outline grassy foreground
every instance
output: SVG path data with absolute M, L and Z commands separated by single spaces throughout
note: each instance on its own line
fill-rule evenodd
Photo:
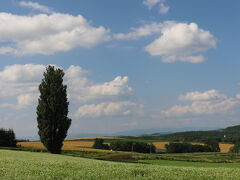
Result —
M 0 150 L 0 177 L 5 180 L 16 179 L 54 179 L 58 180 L 65 179 L 72 179 L 74 180 L 83 179 L 153 179 L 174 180 L 189 179 L 199 180 L 226 179 L 226 180 L 237 179 L 240 177 L 240 168 L 214 168 L 188 167 L 166 166 L 153 165 L 110 162 L 104 161 L 59 155 L 53 155 L 44 153 L 21 152 L 5 150 Z

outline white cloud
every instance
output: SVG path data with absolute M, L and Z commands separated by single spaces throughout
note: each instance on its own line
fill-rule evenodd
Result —
M 240 101 L 238 99 L 234 98 L 229 98 L 223 94 L 221 94 L 216 90 L 208 90 L 210 91 L 202 92 L 202 93 L 197 91 L 188 93 L 185 95 L 180 95 L 179 99 L 182 101 L 191 101 L 193 102 L 189 105 L 177 105 L 167 110 L 162 111 L 162 115 L 173 117 L 191 115 L 202 115 L 221 114 L 225 114 L 230 112 L 235 108 L 240 105 Z
M 187 23 L 174 23 L 163 28 L 162 29 L 162 35 L 144 48 L 150 55 L 155 56 L 161 56 L 164 62 L 173 62 L 177 61 L 192 62 L 196 63 L 201 62 L 205 60 L 203 56 L 195 55 L 196 53 L 200 53 L 210 49 L 216 47 L 216 41 L 213 35 L 208 31 L 199 28 L 196 23 L 185 24 Z
M 164 3 L 160 3 L 160 8 L 159 12 L 162 14 L 164 14 L 168 13 L 168 12 L 170 8 L 171 7 L 166 6 Z
M 1 106 L 15 108 L 29 106 L 32 104 L 34 98 L 37 99 L 38 90 L 38 86 L 40 83 L 43 76 L 46 66 L 37 64 L 26 64 L 22 65 L 16 64 L 17 65 L 6 66 L 0 73 L 0 90 Z M 81 103 L 85 103 L 90 100 L 103 100 L 124 99 L 123 95 L 129 97 L 133 91 L 131 87 L 128 84 L 128 76 L 123 77 L 119 76 L 115 77 L 111 82 L 96 83 L 92 81 L 87 77 L 88 71 L 78 66 L 73 66 L 73 65 L 65 70 L 64 83 L 68 85 L 68 92 L 69 98 L 77 104 Z M 8 98 L 16 99 L 16 104 L 9 103 Z
M 161 113 L 167 116 L 171 116 L 176 117 L 176 116 L 195 115 L 205 115 L 218 114 L 222 114 L 227 113 L 235 107 L 240 104 L 240 102 L 234 99 L 224 99 L 226 100 L 218 101 L 198 101 L 194 102 L 190 105 L 182 106 L 174 106 L 168 110 L 164 111 Z
M 77 47 L 82 47 L 87 48 L 92 47 L 98 44 L 109 40 L 109 30 L 101 26 L 99 27 L 95 27 L 91 26 L 89 22 L 81 15 L 75 16 L 67 14 L 56 13 L 48 15 L 42 14 L 31 16 L 23 16 L 15 15 L 7 13 L 0 13 L 0 42 L 2 42 L 2 46 L 0 48 L 0 54 L 13 54 L 18 56 L 39 54 L 46 55 L 50 55 L 56 53 L 56 52 L 67 51 Z
M 19 4 L 20 6 L 34 9 L 35 10 L 41 11 L 42 12 L 50 14 L 55 12 L 51 9 L 36 2 L 28 1 L 20 1 Z
M 145 5 L 150 9 L 151 9 L 157 5 L 159 5 L 159 11 L 161 14 L 165 14 L 168 13 L 168 12 L 170 8 L 168 7 L 164 4 L 165 2 L 165 0 L 144 0 L 143 3 Z
M 22 94 L 18 96 L 17 95 L 18 106 L 21 108 L 26 107 L 32 104 L 37 101 L 37 100 L 39 96 L 39 94 L 35 93 L 36 94 L 30 93 L 28 94 Z
M 5 66 L 3 70 L 4 71 L 0 71 L 0 79 L 1 81 L 10 82 L 19 82 L 17 83 L 24 82 L 32 82 L 41 80 L 42 78 L 43 73 L 45 69 L 45 67 L 44 65 L 34 64 L 26 64 L 22 65 L 18 64 L 14 64 L 16 65 Z
M 118 76 L 112 81 L 101 84 L 94 85 L 89 88 L 89 90 L 90 94 L 95 95 L 105 96 L 106 95 L 115 95 L 128 94 L 132 92 L 132 88 L 128 86 L 128 77 L 126 76 L 124 77 Z
M 236 97 L 238 99 L 240 99 L 240 94 L 237 94 Z
M 131 28 L 131 32 L 126 34 L 122 33 L 120 33 L 113 35 L 114 38 L 120 40 L 136 40 L 142 37 L 146 37 L 155 34 L 161 34 L 163 27 L 167 26 L 173 23 L 169 22 L 161 23 L 158 23 L 152 22 L 154 23 L 146 24 L 144 26 L 137 28 Z
M 135 116 L 140 117 L 143 113 L 143 106 L 131 100 L 133 95 L 133 89 L 130 87 L 127 76 L 118 76 L 114 77 L 109 81 L 105 81 L 96 83 L 88 77 L 89 72 L 79 66 L 72 66 L 63 69 L 65 73 L 64 82 L 67 86 L 68 97 L 70 102 L 69 111 L 69 116 L 77 121 L 73 121 L 73 126 L 78 126 L 84 118 L 91 117 L 101 117 L 97 120 L 105 121 L 103 118 L 111 117 L 112 119 L 116 118 L 123 123 L 127 123 L 129 119 L 125 119 L 126 115 L 130 119 L 135 119 Z M 2 113 L 2 120 L 0 120 L 3 127 L 14 128 L 14 129 L 19 137 L 20 134 L 25 135 L 31 131 L 31 133 L 37 133 L 36 122 L 32 120 L 36 118 L 36 108 L 39 95 L 38 87 L 43 77 L 43 73 L 45 70 L 46 65 L 36 64 L 16 64 L 3 67 L 0 71 L 0 109 Z M 31 130 L 23 131 L 19 131 L 24 128 L 24 124 L 28 124 Z M 9 115 L 11 115 L 9 120 L 2 121 Z M 80 117 L 80 121 L 76 119 Z
M 166 63 L 172 63 L 177 61 L 182 62 L 198 63 L 206 61 L 206 58 L 200 54 L 212 48 L 216 48 L 216 39 L 209 31 L 199 28 L 196 23 L 189 23 L 191 24 L 183 23 L 179 23 L 172 21 L 165 21 L 167 22 L 160 23 L 152 22 L 154 23 L 146 24 L 137 28 L 131 28 L 131 32 L 127 33 L 122 33 L 114 34 L 112 38 L 119 40 L 137 40 L 141 38 L 153 35 L 160 35 L 160 37 L 156 39 L 144 48 L 146 52 L 148 52 L 152 56 L 160 56 L 162 61 Z
M 27 94 L 22 94 L 17 96 L 16 99 L 17 97 L 17 102 L 16 104 L 12 103 L 1 103 L 0 106 L 2 108 L 9 108 L 13 109 L 18 110 L 25 108 L 33 104 L 34 103 L 36 103 L 39 95 L 36 93 L 31 93 Z
M 123 96 L 130 95 L 133 91 L 131 87 L 129 87 L 128 82 L 128 78 L 127 76 L 123 77 L 119 76 L 115 77 L 112 81 L 108 82 L 99 83 L 95 83 L 90 80 L 86 76 L 88 72 L 85 70 L 78 66 L 70 66 L 66 71 L 66 75 L 65 79 L 67 84 L 69 88 L 70 96 L 71 99 L 78 100 L 81 102 L 85 102 L 91 100 L 98 99 L 117 98 Z
M 163 0 L 144 0 L 143 3 L 145 5 L 150 9 L 154 7 L 156 5 L 161 2 L 163 2 Z
M 103 116 L 123 116 L 135 114 L 141 114 L 142 112 L 142 105 L 139 105 L 135 103 L 127 101 L 122 101 L 124 102 L 106 102 L 99 104 L 95 104 L 85 105 L 80 107 L 75 114 L 76 119 L 77 118 L 86 117 L 91 117 L 93 118 Z
M 202 101 L 206 100 L 223 99 L 227 99 L 227 96 L 223 95 L 225 94 L 220 94 L 217 90 L 211 89 L 213 90 L 209 90 L 204 92 L 194 91 L 196 92 L 190 92 L 184 95 L 180 95 L 179 99 L 182 101 Z

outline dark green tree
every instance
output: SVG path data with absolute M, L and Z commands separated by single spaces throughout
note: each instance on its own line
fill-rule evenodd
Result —
M 219 144 L 217 140 L 218 139 L 214 139 L 210 138 L 206 140 L 205 143 L 208 147 L 209 145 L 209 147 L 211 150 L 211 152 L 220 152 L 220 149 Z
M 69 103 L 67 99 L 67 86 L 63 85 L 63 81 L 64 73 L 62 69 L 56 68 L 53 66 L 48 66 L 43 74 L 44 78 L 39 86 L 40 96 L 38 100 L 37 112 L 38 132 L 41 141 L 50 153 L 54 153 L 57 154 L 61 153 L 61 149 L 63 144 L 63 142 L 67 135 L 67 132 L 71 124 L 71 119 L 67 118 L 68 112 L 68 107 Z
M 14 131 L 11 129 L 7 129 L 9 130 L 1 128 L 0 131 L 0 147 L 16 147 L 16 142 L 17 144 Z
M 109 149 L 109 145 L 108 144 L 104 144 L 104 140 L 101 138 L 96 138 L 94 141 L 93 148 L 98 149 Z

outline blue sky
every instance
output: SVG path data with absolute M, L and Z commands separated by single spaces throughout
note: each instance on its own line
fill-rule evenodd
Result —
M 46 65 L 53 64 L 65 70 L 66 74 L 65 82 L 68 86 L 70 109 L 69 116 L 74 120 L 69 133 L 109 133 L 133 129 L 167 128 L 196 127 L 200 129 L 205 127 L 216 128 L 239 124 L 240 90 L 239 66 L 240 25 L 237 20 L 240 15 L 238 8 L 240 4 L 237 0 L 228 1 L 206 0 L 197 1 L 187 0 L 130 0 L 115 1 L 111 0 L 71 0 L 67 1 L 53 0 L 32 1 L 0 0 L 1 5 L 0 10 L 0 81 L 1 85 L 0 102 L 0 127 L 14 128 L 18 137 L 33 136 L 37 134 L 35 109 L 36 109 L 38 94 L 37 87 L 41 80 L 41 76 Z

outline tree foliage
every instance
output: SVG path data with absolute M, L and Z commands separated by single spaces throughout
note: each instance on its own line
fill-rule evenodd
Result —
M 109 145 L 108 144 L 104 144 L 104 140 L 101 138 L 96 138 L 93 145 L 93 148 L 98 149 L 109 149 Z
M 167 153 L 184 153 L 201 152 L 219 152 L 220 150 L 218 143 L 216 144 L 211 145 L 209 144 L 202 145 L 198 144 L 184 143 L 170 143 L 165 145 Z
M 238 142 L 234 144 L 234 146 L 230 148 L 229 152 L 232 153 L 239 153 L 240 151 L 240 142 Z
M 130 151 L 142 153 L 155 153 L 156 151 L 156 147 L 152 144 L 150 144 L 142 142 L 126 141 L 122 140 L 118 140 L 113 142 L 112 142 L 110 146 L 110 149 L 118 151 Z
M 63 144 L 63 141 L 67 135 L 67 132 L 71 124 L 71 119 L 67 118 L 68 112 L 68 107 L 69 103 L 67 99 L 67 86 L 63 85 L 63 81 L 64 73 L 62 69 L 56 68 L 53 66 L 48 66 L 43 74 L 44 78 L 39 86 L 40 96 L 38 100 L 37 113 L 37 119 L 39 131 L 38 132 L 41 141 L 48 150 L 49 152 L 54 153 L 61 153 L 61 148 Z
M 16 143 L 15 134 L 13 130 L 11 129 L 2 129 L 1 127 L 0 132 L 0 147 L 16 147 Z

